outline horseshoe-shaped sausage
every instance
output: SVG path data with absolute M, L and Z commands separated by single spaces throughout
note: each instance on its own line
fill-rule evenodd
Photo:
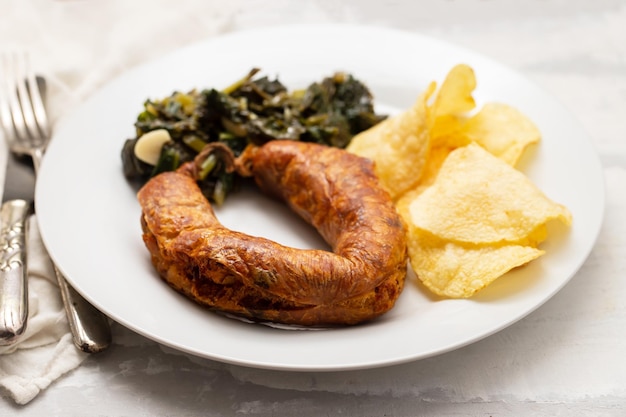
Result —
M 201 193 L 194 179 L 195 164 L 189 162 L 175 172 L 163 173 L 151 179 L 138 193 L 142 214 L 143 238 L 159 275 L 175 289 L 199 303 L 214 309 L 256 320 L 311 326 L 316 325 L 353 324 L 373 319 L 391 309 L 402 290 L 407 270 L 406 229 L 389 196 L 379 185 L 370 161 L 340 149 L 308 143 L 283 140 L 269 142 L 262 146 L 249 146 L 233 165 L 241 175 L 251 176 L 263 191 L 286 202 L 291 209 L 316 228 L 333 251 L 294 249 L 264 238 L 251 236 L 228 229 L 217 220 L 210 204 Z

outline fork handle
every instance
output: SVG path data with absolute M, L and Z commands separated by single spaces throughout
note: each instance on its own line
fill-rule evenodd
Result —
M 68 321 L 73 338 L 74 344 L 83 351 L 89 353 L 97 353 L 103 351 L 110 345 L 112 337 L 108 320 L 106 316 L 94 307 L 66 282 L 67 281 L 55 265 L 54 270 L 56 275 Z
M 26 329 L 28 313 L 27 251 L 27 233 L 28 225 L 27 221 L 32 206 L 23 200 L 11 200 L 4 203 L 0 209 L 0 341 L 0 345 L 10 345 L 17 342 Z

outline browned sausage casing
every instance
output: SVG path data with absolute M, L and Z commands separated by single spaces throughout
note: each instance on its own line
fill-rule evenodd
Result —
M 153 178 L 139 191 L 138 196 L 142 209 L 143 239 L 151 254 L 152 261 L 162 278 L 174 288 L 199 303 L 221 311 L 256 320 L 305 325 L 354 324 L 372 319 L 391 309 L 403 288 L 407 265 L 407 251 L 405 227 L 387 193 L 380 188 L 370 161 L 339 149 L 314 144 L 288 141 L 272 141 L 260 147 L 250 147 L 236 160 L 240 173 L 252 176 L 262 190 L 285 201 L 294 211 L 315 227 L 334 251 L 294 249 L 264 238 L 251 236 L 225 228 L 216 218 L 210 204 L 201 193 L 192 175 L 192 165 L 186 164 L 176 172 L 163 173 Z

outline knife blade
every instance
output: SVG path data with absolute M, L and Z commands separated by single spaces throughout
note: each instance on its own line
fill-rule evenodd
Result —
M 24 332 L 27 324 L 28 308 L 27 254 L 28 218 L 32 211 L 32 197 L 34 190 L 34 176 L 28 173 L 29 167 L 17 163 L 15 156 L 7 150 L 7 167 L 5 175 L 5 185 L 2 191 L 2 204 L 0 208 L 0 345 L 10 345 L 16 342 Z

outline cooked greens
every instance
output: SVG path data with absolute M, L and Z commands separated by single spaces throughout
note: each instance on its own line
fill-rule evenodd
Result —
M 192 160 L 207 143 L 218 141 L 227 145 L 237 156 L 250 143 L 259 145 L 271 140 L 285 139 L 306 141 L 343 148 L 347 146 L 354 135 L 374 125 L 386 117 L 375 114 L 372 95 L 366 86 L 349 74 L 337 73 L 311 85 L 305 90 L 290 91 L 277 79 L 272 80 L 265 76 L 254 78 L 259 70 L 253 69 L 249 74 L 221 91 L 215 89 L 193 90 L 186 93 L 176 92 L 160 100 L 147 100 L 135 124 L 137 136 L 127 140 L 122 150 L 123 171 L 127 178 L 142 183 L 157 173 L 173 170 L 185 162 Z M 223 165 L 219 159 L 213 158 L 203 170 L 204 178 L 198 181 L 206 197 L 220 204 L 237 183 L 236 174 L 226 173 Z M 159 160 L 155 166 L 144 163 L 134 155 L 134 145 L 143 134 L 156 129 L 164 129 L 168 131 L 172 139 L 163 146 Z

